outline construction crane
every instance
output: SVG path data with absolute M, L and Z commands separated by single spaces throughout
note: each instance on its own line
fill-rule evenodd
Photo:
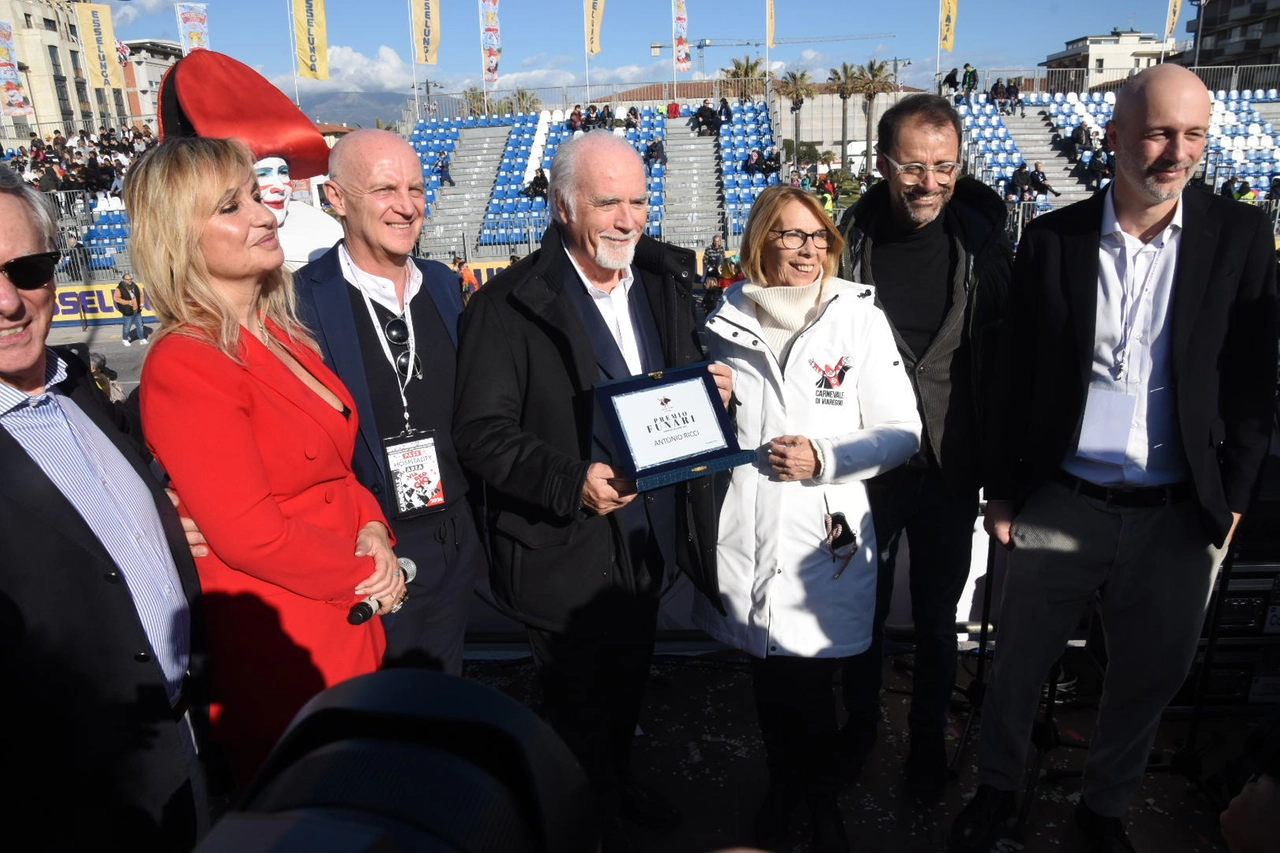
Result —
M 759 47 L 767 44 L 767 40 L 762 38 L 754 39 L 735 39 L 703 38 L 692 44 L 698 50 L 699 72 L 705 76 L 705 48 L 710 47 L 733 47 L 750 46 Z M 775 38 L 774 46 L 784 44 L 804 44 L 826 42 L 896 38 L 896 34 L 870 34 L 864 35 L 829 36 L 786 38 Z M 652 56 L 658 56 L 661 49 L 672 49 L 673 45 L 654 42 L 650 44 Z

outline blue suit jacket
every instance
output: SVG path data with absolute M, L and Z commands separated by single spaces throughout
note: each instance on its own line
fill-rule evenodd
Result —
M 349 389 L 356 404 L 360 427 L 352 464 L 355 475 L 379 500 L 388 514 L 392 512 L 389 501 L 391 495 L 382 461 L 382 445 L 377 429 L 347 283 L 342 273 L 339 258 L 339 249 L 336 245 L 317 260 L 298 270 L 295 275 L 300 317 L 315 336 L 325 361 Z M 433 302 L 443 320 L 455 349 L 458 343 L 457 328 L 463 306 L 457 276 L 441 262 L 413 259 L 423 275 L 423 294 Z

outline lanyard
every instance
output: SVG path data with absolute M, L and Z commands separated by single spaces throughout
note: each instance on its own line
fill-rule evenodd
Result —
M 1126 379 L 1127 367 L 1131 354 L 1132 335 L 1135 329 L 1142 302 L 1149 288 L 1151 280 L 1157 269 L 1165 243 L 1158 247 L 1138 290 L 1130 299 L 1130 289 L 1122 284 L 1121 321 L 1121 338 L 1113 354 L 1114 362 L 1111 373 L 1117 381 Z M 1134 264 L 1126 263 L 1126 269 L 1136 265 L 1136 260 L 1141 250 L 1133 254 Z M 1129 250 L 1126 242 L 1122 247 L 1128 261 Z M 1125 275 L 1126 280 L 1132 279 L 1132 275 Z
M 414 325 L 411 316 L 411 300 L 405 299 L 402 315 L 408 329 L 409 369 L 402 375 L 396 364 L 396 360 L 392 353 L 384 331 L 373 307 L 372 301 L 364 289 L 358 287 L 368 312 L 374 331 L 385 357 L 394 373 L 403 409 L 404 423 L 403 435 L 412 433 L 406 390 L 414 375 L 413 368 L 414 362 L 417 357 Z M 344 272 L 349 281 L 358 281 L 353 265 L 345 253 L 340 253 L 340 258 L 344 267 Z

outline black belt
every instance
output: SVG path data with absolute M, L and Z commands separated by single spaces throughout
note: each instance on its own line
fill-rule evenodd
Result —
M 1146 508 L 1172 505 L 1193 498 L 1195 493 L 1193 484 L 1186 481 L 1168 485 L 1149 487 L 1125 488 L 1101 486 L 1082 479 L 1058 469 L 1051 478 L 1080 495 L 1103 502 L 1111 506 L 1123 508 Z

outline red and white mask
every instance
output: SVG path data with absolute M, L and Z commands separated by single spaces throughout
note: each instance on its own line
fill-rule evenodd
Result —
M 292 184 L 287 163 L 279 157 L 267 157 L 255 162 L 255 171 L 263 202 L 274 214 L 278 225 L 283 225 L 287 215 L 288 207 L 292 194 Z

